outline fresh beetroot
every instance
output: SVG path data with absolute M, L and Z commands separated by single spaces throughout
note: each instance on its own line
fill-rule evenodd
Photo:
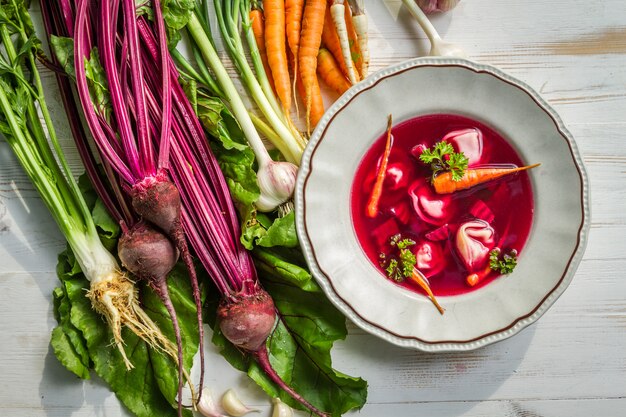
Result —
M 114 171 L 122 189 L 127 192 L 136 213 L 162 231 L 180 251 L 180 256 L 188 267 L 198 310 L 198 320 L 201 344 L 203 339 L 201 323 L 200 294 L 187 241 L 222 295 L 224 302 L 222 310 L 235 326 L 244 324 L 253 337 L 230 336 L 237 345 L 251 354 L 270 378 L 303 405 L 320 416 L 326 416 L 286 385 L 271 367 L 265 342 L 275 323 L 278 315 L 268 295 L 260 286 L 251 256 L 241 244 L 239 220 L 225 180 L 198 119 L 179 82 L 179 75 L 168 53 L 163 18 L 158 0 L 150 2 L 154 12 L 150 21 L 143 16 L 137 16 L 135 0 L 119 0 L 108 2 L 76 0 L 76 27 L 66 33 L 74 38 L 76 86 L 86 122 L 103 161 Z M 103 108 L 93 104 L 83 62 L 90 57 L 97 46 L 110 94 L 110 112 L 104 115 Z M 203 344 L 200 348 L 200 393 L 204 375 Z M 151 280 L 153 288 L 161 295 L 166 296 L 161 282 Z M 137 255 L 131 250 L 127 261 L 131 268 Z M 250 305 L 255 306 L 257 315 L 244 313 Z M 227 323 L 224 318 L 224 329 L 233 329 Z
M 178 406 L 179 414 L 182 414 L 183 362 L 182 340 L 180 328 L 176 313 L 170 297 L 166 282 L 167 276 L 176 263 L 179 255 L 171 242 L 165 235 L 144 222 L 139 222 L 129 229 L 124 231 L 118 243 L 118 254 L 124 267 L 139 279 L 147 283 L 159 297 L 169 313 L 172 323 L 176 340 L 178 368 Z
M 247 280 L 243 282 L 243 290 L 229 299 L 223 299 L 217 311 L 220 329 L 226 338 L 236 346 L 252 354 L 263 371 L 274 383 L 311 411 L 321 417 L 327 416 L 327 414 L 313 406 L 284 382 L 272 367 L 269 358 L 266 342 L 276 324 L 277 318 L 276 310 L 272 299 L 268 293 L 259 286 L 257 281 Z
M 165 278 L 174 266 L 178 258 L 178 254 L 171 242 L 164 234 L 156 230 L 144 222 L 139 222 L 130 229 L 123 233 L 118 243 L 118 254 L 124 267 L 140 279 L 145 279 L 149 282 L 154 279 L 158 279 Z
M 204 370 L 204 354 L 202 308 L 201 295 L 195 268 L 183 229 L 181 219 L 182 204 L 178 188 L 169 179 L 162 170 L 154 176 L 148 176 L 133 186 L 131 190 L 132 205 L 136 213 L 144 219 L 149 221 L 163 231 L 172 241 L 180 252 L 183 261 L 188 271 L 194 299 L 196 305 L 199 339 L 200 367 Z M 204 373 L 201 371 L 199 387 L 203 387 Z
M 130 197 L 136 214 L 155 225 L 169 237 L 179 251 L 188 270 L 197 311 L 201 371 L 199 389 L 201 394 L 204 378 L 204 355 L 201 296 L 195 269 L 182 226 L 181 213 L 181 197 L 170 177 L 170 143 L 172 136 L 172 113 L 170 60 L 166 43 L 165 29 L 158 0 L 152 2 L 159 47 L 156 58 L 146 67 L 142 58 L 145 54 L 139 39 L 138 17 L 134 0 L 120 0 L 108 2 L 92 2 L 88 0 L 78 0 L 76 7 L 76 20 L 74 40 L 75 68 L 78 95 L 89 127 L 102 158 L 116 173 Z M 110 104 L 110 115 L 102 115 L 102 108 L 93 105 L 83 59 L 91 54 L 92 49 L 96 46 L 106 75 Z M 163 277 L 151 275 L 148 281 L 157 292 L 163 294 L 164 300 L 168 297 Z M 156 96 L 159 108 L 158 122 L 150 118 L 148 98 Z M 146 88 L 147 78 L 158 77 L 158 86 Z M 148 250 L 135 248 L 146 255 Z
M 141 181 L 134 184 L 131 190 L 132 205 L 136 212 L 142 217 L 158 227 L 169 236 L 171 236 L 181 229 L 180 217 L 181 209 L 181 201 L 179 192 L 175 185 L 171 182 L 163 172 L 159 172 L 154 176 L 147 176 Z
M 225 337 L 235 345 L 248 351 L 254 352 L 262 348 L 275 325 L 277 318 L 273 301 L 266 291 L 259 289 L 250 293 L 246 291 L 239 295 L 235 295 L 232 300 L 223 299 L 217 312 L 220 328 Z M 253 283 L 249 280 L 247 286 Z

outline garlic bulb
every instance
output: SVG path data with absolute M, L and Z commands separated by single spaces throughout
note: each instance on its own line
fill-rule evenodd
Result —
M 260 196 L 255 204 L 258 210 L 263 211 L 272 211 L 291 198 L 295 187 L 296 177 L 298 168 L 294 164 L 287 162 L 281 162 L 271 161 L 259 167 L 257 174 L 257 180 L 260 190 Z
M 454 8 L 458 4 L 459 0 L 417 0 L 417 3 L 424 12 L 428 14 L 438 12 L 446 12 Z
M 272 417 L 293 417 L 293 412 L 291 408 L 286 404 L 281 401 L 278 397 L 272 399 L 273 404 L 274 404 L 273 408 Z
M 249 408 L 242 403 L 236 394 L 231 388 L 222 395 L 221 404 L 224 410 L 230 415 L 236 417 L 240 417 L 248 413 L 253 412 L 258 412 L 258 410 Z
M 217 406 L 214 401 L 211 390 L 205 387 L 202 391 L 202 393 L 200 401 L 197 405 L 197 409 L 199 413 L 206 417 L 226 417 L 219 410 Z

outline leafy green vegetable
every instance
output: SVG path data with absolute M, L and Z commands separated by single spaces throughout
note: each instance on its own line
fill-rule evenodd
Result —
M 419 159 L 426 164 L 430 164 L 432 171 L 432 179 L 440 172 L 445 171 L 450 171 L 452 174 L 452 179 L 455 181 L 460 181 L 468 165 L 468 158 L 462 153 L 456 153 L 453 147 L 449 142 L 441 141 L 434 144 L 433 149 L 425 148 L 420 154 Z
M 333 369 L 330 352 L 335 341 L 344 339 L 347 334 L 344 316 L 326 299 L 318 286 L 303 265 L 298 265 L 296 259 L 300 256 L 290 249 L 275 247 L 267 249 L 257 247 L 254 252 L 255 263 L 263 285 L 273 298 L 281 318 L 275 330 L 268 340 L 271 364 L 282 379 L 315 405 L 329 412 L 334 416 L 339 416 L 351 409 L 362 407 L 366 400 L 367 382 L 359 378 L 346 375 Z M 246 372 L 269 396 L 278 396 L 292 407 L 301 409 L 300 405 L 274 385 L 250 357 L 243 354 L 225 339 L 218 327 L 214 326 L 213 342 L 220 349 L 220 353 L 237 369 Z M 215 324 L 215 309 L 218 299 L 213 299 L 206 305 L 210 323 Z M 271 268 L 278 264 L 281 268 Z
M 84 295 L 89 287 L 72 252 L 68 249 L 59 255 L 57 273 L 62 285 L 54 290 L 54 311 L 59 325 L 53 330 L 51 342 L 55 355 L 66 368 L 82 378 L 89 378 L 89 370 L 93 369 L 97 375 L 104 379 L 126 407 L 137 416 L 173 417 L 177 414 L 174 407 L 177 388 L 177 370 L 172 360 L 161 353 L 148 348 L 147 344 L 127 329 L 122 330 L 126 351 L 135 368 L 128 372 L 118 350 L 111 344 L 112 336 L 101 316 L 91 308 L 90 300 Z M 195 305 L 184 266 L 178 264 L 168 277 L 168 287 L 180 322 L 183 341 L 184 366 L 189 371 L 198 345 Z M 93 217 L 104 242 L 115 245 L 120 229 L 104 210 L 101 201 L 94 199 L 92 190 L 86 188 L 86 182 L 82 178 L 80 183 L 87 201 L 92 208 Z M 143 289 L 141 297 L 145 310 L 170 340 L 175 339 L 168 313 L 156 294 L 151 289 Z M 191 412 L 187 410 L 184 414 L 191 417 Z
M 409 277 L 413 274 L 413 270 L 417 262 L 417 259 L 415 255 L 409 248 L 417 243 L 410 239 L 401 239 L 401 235 L 397 234 L 390 238 L 390 246 L 395 249 L 391 255 L 387 255 L 384 253 L 380 253 L 380 265 L 385 271 L 388 277 L 393 280 L 401 283 L 405 278 Z
M 100 60 L 97 48 L 93 48 L 90 54 L 90 58 L 85 60 L 85 72 L 92 101 L 100 114 L 108 120 L 110 116 L 111 104 L 111 100 L 108 87 L 108 83 L 105 72 Z
M 502 274 L 509 274 L 513 271 L 517 264 L 517 250 L 512 250 L 507 254 L 501 255 L 501 250 L 498 248 L 494 248 L 489 254 L 490 260 L 489 267 L 493 270 L 498 272 Z
M 70 318 L 71 304 L 66 292 L 63 288 L 59 287 L 54 290 L 53 295 L 55 317 L 59 324 L 53 331 L 51 337 L 51 345 L 56 356 L 62 365 L 82 379 L 90 379 L 89 369 L 91 364 L 86 344 L 81 332 L 72 324 Z
M 364 380 L 346 375 L 333 369 L 330 352 L 335 341 L 346 338 L 345 318 L 325 297 L 307 269 L 301 253 L 296 249 L 298 242 L 295 227 L 295 213 L 289 213 L 283 217 L 257 212 L 253 204 L 259 196 L 254 156 L 238 124 L 221 100 L 203 95 L 198 83 L 198 89 L 186 88 L 192 102 L 196 102 L 198 115 L 204 127 L 212 136 L 211 146 L 221 167 L 242 220 L 241 241 L 246 249 L 251 250 L 261 282 L 273 298 L 281 318 L 267 345 L 272 366 L 286 383 L 294 388 L 314 405 L 337 416 L 351 409 L 362 407 L 366 400 L 367 384 Z M 296 408 L 302 407 L 272 383 L 251 357 L 228 342 L 216 325 L 217 291 L 208 291 L 213 297 L 206 304 L 207 321 L 214 329 L 212 340 L 224 358 L 235 368 L 246 373 L 271 396 L 280 396 L 283 401 Z
M 74 43 L 73 38 L 51 35 L 50 40 L 51 49 L 59 64 L 67 75 L 73 80 L 75 79 L 74 56 Z

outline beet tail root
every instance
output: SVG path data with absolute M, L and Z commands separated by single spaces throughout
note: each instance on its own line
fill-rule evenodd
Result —
M 177 391 L 177 405 L 178 417 L 182 417 L 182 400 L 183 378 L 183 371 L 184 367 L 182 345 L 182 340 L 179 322 L 178 321 L 174 307 L 171 300 L 165 279 L 160 280 L 154 280 L 151 284 L 151 286 L 155 292 L 162 300 L 170 316 L 172 323 L 176 341 L 177 349 L 178 384 Z
M 275 306 L 271 296 L 256 283 L 251 280 L 246 280 L 241 293 L 232 295 L 230 299 L 224 299 L 220 305 L 217 314 L 221 331 L 228 340 L 236 346 L 251 353 L 266 375 L 278 386 L 313 413 L 321 417 L 329 416 L 311 404 L 284 382 L 272 367 L 269 360 L 266 343 L 277 322 L 277 318 Z
M 328 417 L 330 415 L 320 410 L 311 404 L 299 394 L 285 383 L 276 372 L 270 364 L 267 348 L 264 344 L 259 350 L 253 352 L 253 356 L 263 371 L 277 386 L 289 394 L 293 398 L 313 413 L 321 417 Z
M 180 252 L 184 263 L 189 274 L 189 277 L 192 288 L 192 292 L 197 312 L 197 317 L 199 341 L 200 371 L 200 376 L 198 392 L 199 392 L 196 404 L 200 401 L 204 383 L 204 371 L 205 367 L 204 348 L 204 338 L 202 312 L 202 307 L 201 294 L 195 268 L 191 254 L 188 247 L 187 242 L 181 227 L 179 226 L 172 239 Z
M 118 243 L 118 254 L 123 265 L 138 278 L 148 283 L 163 303 L 170 316 L 174 332 L 176 343 L 175 351 L 168 351 L 178 366 L 178 413 L 182 417 L 182 388 L 185 374 L 184 369 L 182 343 L 180 328 L 176 313 L 169 294 L 166 278 L 175 265 L 178 258 L 178 254 L 171 241 L 163 234 L 145 222 L 140 222 L 124 232 Z M 186 378 L 192 390 L 192 397 L 196 397 L 193 393 L 193 384 Z

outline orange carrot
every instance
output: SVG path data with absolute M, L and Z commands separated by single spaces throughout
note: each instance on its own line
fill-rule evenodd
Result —
M 482 270 L 471 274 L 466 277 L 466 281 L 468 285 L 473 286 L 477 284 L 488 275 L 492 271 L 489 265 L 488 265 Z
M 304 7 L 304 0 L 285 0 L 286 26 L 286 32 L 289 48 L 294 57 L 298 56 L 302 18 Z
M 307 132 L 310 132 L 311 124 L 313 118 L 311 114 L 313 95 L 315 87 L 319 88 L 317 81 L 316 71 L 317 65 L 317 57 L 320 46 L 325 17 L 326 5 L 326 0 L 307 0 L 304 8 L 298 58 L 299 73 L 301 78 L 305 93 L 304 97 L 306 112 Z
M 276 91 L 270 67 L 268 61 L 267 52 L 265 44 L 265 29 L 263 12 L 258 8 L 253 7 L 249 14 L 252 29 L 260 55 L 262 63 L 271 87 L 273 91 Z
M 318 66 L 317 71 L 322 80 L 332 89 L 339 94 L 342 94 L 349 89 L 351 85 L 345 77 L 331 53 L 326 48 L 320 48 L 318 56 Z
M 436 193 L 441 194 L 449 194 L 459 190 L 464 190 L 483 183 L 514 173 L 534 168 L 541 164 L 535 164 L 533 165 L 515 168 L 484 168 L 466 169 L 462 178 L 458 181 L 453 181 L 451 172 L 445 172 L 438 175 L 434 178 L 433 183 Z
M 357 70 L 358 76 L 362 79 L 363 75 L 359 72 L 363 65 L 363 61 L 361 52 L 355 28 L 353 22 L 350 7 L 345 7 L 345 17 L 348 34 L 350 49 L 352 58 L 354 65 Z
M 322 96 L 321 91 L 316 77 L 314 83 L 311 89 L 311 93 L 310 126 L 307 128 L 314 128 L 322 117 L 324 113 L 324 105 Z M 296 81 L 298 92 L 306 108 L 305 99 L 306 95 L 302 81 L 300 77 L 298 76 Z M 308 133 L 310 134 L 310 130 Z
M 432 302 L 438 310 L 443 316 L 445 310 L 439 303 L 433 293 L 427 280 L 421 272 L 414 267 L 413 272 L 410 279 L 416 283 L 425 291 Z
M 263 0 L 263 6 L 265 17 L 265 44 L 269 63 L 277 95 L 282 105 L 285 115 L 289 115 L 291 104 L 291 85 L 286 52 L 285 11 L 285 5 L 284 0 Z
M 343 58 L 340 41 L 335 29 L 330 11 L 330 7 L 327 7 L 325 15 L 324 25 L 322 35 L 322 43 L 331 53 L 340 67 L 343 74 L 348 78 L 349 71 Z
M 387 169 L 388 161 L 393 141 L 393 137 L 391 133 L 392 125 L 392 117 L 391 113 L 388 117 L 387 134 L 386 146 L 385 148 L 372 192 L 366 208 L 366 213 L 368 217 L 373 218 L 378 214 L 378 207 L 380 198 L 382 194 L 383 185 Z
M 288 45 L 292 58 L 289 62 L 293 62 L 293 80 L 293 94 L 296 106 L 296 110 L 299 116 L 299 110 L 296 98 L 296 82 L 298 75 L 298 53 L 299 49 L 302 18 L 304 7 L 304 0 L 285 0 L 286 24 L 286 32 Z

